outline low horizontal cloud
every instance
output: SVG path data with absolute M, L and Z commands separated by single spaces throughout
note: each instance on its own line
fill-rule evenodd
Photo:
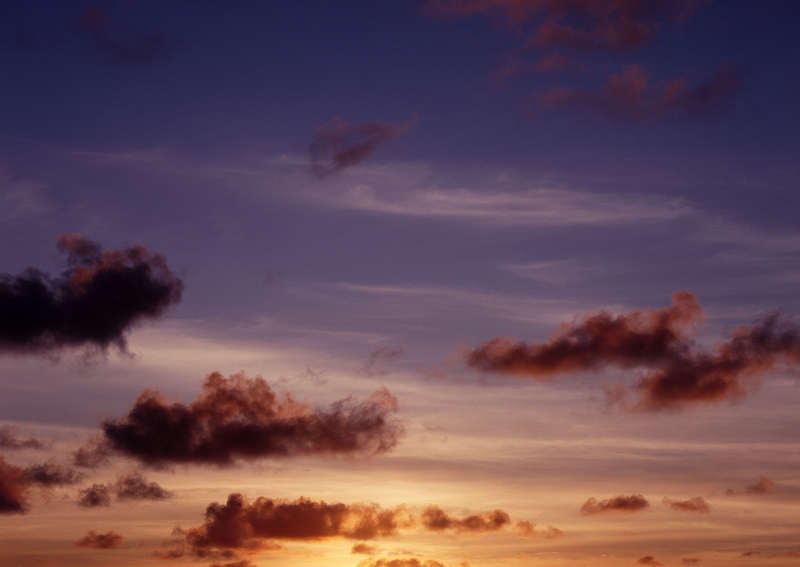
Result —
M 399 558 L 395 559 L 379 558 L 371 558 L 361 561 L 356 567 L 446 567 L 444 564 L 436 560 L 430 559 L 422 560 L 415 558 Z
M 628 65 L 622 73 L 609 75 L 597 91 L 559 87 L 535 95 L 531 100 L 529 110 L 533 116 L 543 109 L 551 110 L 563 108 L 591 110 L 612 119 L 640 122 L 656 122 L 674 114 L 681 114 L 686 117 L 699 119 L 716 118 L 729 104 L 731 99 L 741 88 L 739 69 L 728 63 L 723 65 L 706 81 L 693 86 L 684 78 L 650 83 L 651 74 L 639 65 Z
M 102 423 L 104 439 L 87 449 L 84 456 L 87 461 L 92 461 L 91 455 L 113 453 L 134 458 L 148 465 L 159 466 L 176 463 L 230 465 L 236 461 L 302 455 L 370 455 L 384 453 L 394 448 L 402 431 L 402 425 L 391 415 L 398 410 L 397 400 L 383 387 L 361 402 L 351 397 L 336 402 L 327 408 L 313 408 L 286 395 L 279 397 L 261 377 L 250 379 L 241 373 L 225 378 L 217 371 L 206 376 L 202 392 L 196 400 L 188 405 L 169 402 L 157 391 L 145 390 L 136 400 L 127 416 Z
M 703 513 L 710 513 L 710 505 L 701 497 L 695 497 L 685 500 L 671 499 L 667 497 L 663 497 L 662 503 L 667 506 L 676 511 L 681 511 Z
M 763 475 L 759 475 L 755 483 L 747 486 L 740 490 L 728 489 L 725 492 L 726 495 L 748 494 L 753 494 L 760 495 L 774 493 L 775 483 L 771 480 Z
M 73 543 L 73 547 L 84 548 L 89 548 L 107 550 L 115 549 L 120 547 L 124 540 L 123 536 L 113 531 L 102 533 L 98 533 L 91 529 L 87 534 Z
M 38 439 L 31 437 L 22 440 L 18 435 L 19 428 L 12 426 L 2 426 L 0 429 L 0 449 L 11 450 L 33 449 L 40 450 L 50 449 L 50 445 Z
M 152 501 L 164 500 L 172 497 L 174 493 L 165 489 L 155 482 L 149 482 L 139 471 L 132 471 L 118 476 L 115 482 L 110 484 L 95 483 L 91 487 L 79 491 L 78 504 L 83 507 L 110 506 L 112 494 L 119 501 L 145 500 Z
M 655 567 L 661 567 L 663 564 L 656 560 L 655 557 L 648 555 L 649 556 L 644 556 L 638 559 L 636 562 L 637 565 L 641 565 Z
M 413 521 L 403 505 L 389 510 L 374 505 L 362 504 L 348 505 L 340 503 L 329 504 L 302 498 L 295 501 L 267 499 L 263 497 L 251 502 L 240 494 L 232 493 L 224 505 L 214 503 L 206 508 L 204 525 L 184 530 L 176 530 L 180 537 L 167 553 L 176 558 L 186 554 L 199 558 L 234 558 L 237 554 L 277 548 L 273 540 L 317 540 L 335 538 L 367 540 L 394 535 L 401 528 L 411 525 Z
M 360 554 L 373 555 L 377 551 L 377 547 L 375 546 L 363 543 L 357 543 L 359 544 L 354 544 L 351 550 L 351 554 Z
M 351 124 L 340 117 L 336 117 L 332 122 L 315 128 L 314 133 L 314 138 L 308 149 L 312 163 L 311 167 L 314 174 L 321 178 L 326 177 L 343 169 L 357 164 L 362 161 L 380 145 L 394 138 L 402 135 L 409 130 L 416 120 L 416 116 L 412 116 L 412 120 L 404 124 L 375 121 L 364 124 Z
M 169 269 L 163 256 L 138 245 L 121 250 L 102 250 L 99 245 L 79 234 L 59 236 L 57 250 L 67 257 L 68 269 L 58 277 L 52 278 L 32 267 L 17 276 L 0 273 L 0 350 L 16 352 L 47 353 L 66 347 L 94 346 L 104 350 L 114 344 L 124 351 L 126 345 L 125 333 L 142 320 L 158 318 L 172 305 L 180 301 L 183 288 L 183 281 Z
M 548 526 L 545 528 L 537 528 L 535 523 L 527 521 L 517 521 L 516 528 L 519 537 L 535 539 L 554 539 L 562 537 L 564 535 L 562 531 L 552 526 Z
M 498 337 L 464 353 L 467 365 L 481 371 L 546 380 L 558 375 L 601 370 L 609 366 L 646 371 L 634 387 L 640 398 L 632 405 L 627 402 L 628 390 L 620 384 L 607 389 L 610 401 L 635 410 L 657 410 L 743 398 L 750 383 L 781 365 L 800 366 L 800 329 L 773 312 L 751 326 L 742 325 L 734 331 L 731 340 L 710 351 L 694 350 L 690 335 L 703 319 L 702 310 L 695 294 L 680 290 L 672 295 L 673 305 L 659 310 L 650 309 L 617 315 L 604 311 L 579 318 L 573 323 L 562 324 L 546 343 L 521 343 Z
M 76 484 L 82 480 L 83 475 L 70 467 L 61 464 L 53 463 L 46 463 L 42 464 L 35 464 L 25 468 L 23 471 L 25 478 L 28 483 L 46 487 L 72 485 Z
M 499 509 L 489 513 L 469 515 L 459 518 L 450 515 L 437 506 L 429 506 L 422 511 L 421 518 L 422 524 L 426 530 L 436 532 L 451 530 L 459 532 L 475 533 L 494 532 L 499 531 L 511 524 L 511 519 L 507 513 Z
M 599 501 L 595 498 L 590 498 L 582 505 L 581 510 L 582 514 L 587 515 L 593 515 L 609 513 L 635 513 L 649 508 L 649 502 L 640 494 L 634 494 L 629 496 L 621 495 L 615 496 L 611 498 Z

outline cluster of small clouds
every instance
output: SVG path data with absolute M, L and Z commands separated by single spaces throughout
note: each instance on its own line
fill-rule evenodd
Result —
M 734 331 L 731 340 L 708 351 L 694 349 L 690 334 L 704 318 L 696 295 L 685 291 L 674 292 L 672 306 L 657 310 L 634 311 L 617 315 L 604 311 L 579 318 L 573 323 L 563 323 L 546 343 L 524 343 L 498 337 L 464 353 L 467 365 L 480 371 L 525 377 L 537 380 L 547 380 L 559 374 L 575 374 L 590 371 L 599 371 L 610 366 L 626 369 L 644 369 L 648 371 L 633 387 L 640 397 L 632 404 L 628 402 L 628 391 L 621 383 L 607 388 L 608 400 L 632 410 L 645 411 L 682 408 L 694 404 L 707 404 L 744 397 L 752 383 L 781 365 L 800 366 L 800 327 L 782 319 L 778 313 L 769 314 L 751 326 L 742 325 Z
M 660 0 L 639 0 L 628 2 L 613 0 L 574 1 L 570 0 L 538 0 L 527 2 L 512 0 L 427 0 L 424 11 L 429 17 L 450 20 L 480 15 L 497 20 L 518 42 L 518 46 L 494 76 L 501 81 L 523 74 L 548 74 L 583 71 L 586 66 L 581 59 L 588 54 L 604 54 L 615 58 L 636 52 L 658 39 L 659 30 L 668 25 L 680 25 L 711 0 L 685 0 L 674 2 L 664 2 Z M 532 117 L 545 110 L 575 108 L 598 112 L 610 118 L 646 122 L 661 120 L 669 115 L 681 113 L 692 118 L 715 116 L 728 105 L 732 96 L 740 90 L 741 83 L 738 68 L 725 62 L 710 78 L 692 86 L 686 77 L 650 82 L 651 74 L 640 64 L 628 64 L 621 73 L 610 73 L 602 84 L 594 90 L 560 85 L 542 92 L 534 91 L 529 98 L 528 110 Z M 539 53 L 535 61 L 528 58 L 530 53 Z
M 112 494 L 120 501 L 143 500 L 158 501 L 170 498 L 175 494 L 165 489 L 155 482 L 150 482 L 138 471 L 134 471 L 118 476 L 116 482 L 109 484 L 95 483 L 90 487 L 79 491 L 77 502 L 79 506 L 87 508 L 102 506 L 110 506 Z

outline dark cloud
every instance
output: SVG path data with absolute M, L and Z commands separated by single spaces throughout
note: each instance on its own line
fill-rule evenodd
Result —
M 370 545 L 363 543 L 357 543 L 359 544 L 354 544 L 351 550 L 351 554 L 360 554 L 373 555 L 377 550 L 377 546 Z
M 88 39 L 94 51 L 102 58 L 111 63 L 133 66 L 150 66 L 170 55 L 183 46 L 186 42 L 170 38 L 164 30 L 157 30 L 146 32 L 128 24 L 112 21 L 108 12 L 95 3 L 85 9 L 78 18 L 78 33 Z
M 590 498 L 581 506 L 581 512 L 585 515 L 593 515 L 618 512 L 625 513 L 632 513 L 641 511 L 650 507 L 647 500 L 641 494 L 634 494 L 629 496 L 619 495 L 605 500 L 599 501 L 594 498 Z
M 387 374 L 385 366 L 400 359 L 405 353 L 404 347 L 400 346 L 396 348 L 382 347 L 372 352 L 358 370 L 358 374 L 370 377 L 383 376 Z
M 93 436 L 88 439 L 84 445 L 80 447 L 73 453 L 72 457 L 73 465 L 86 468 L 97 468 L 108 463 L 113 453 L 101 437 Z
M 4 457 L 0 454 L 0 514 L 25 513 L 28 509 L 28 503 L 27 499 L 28 489 L 28 484 L 23 470 L 6 462 Z
M 516 525 L 517 532 L 520 537 L 540 539 L 553 539 L 563 537 L 564 533 L 560 530 L 552 526 L 542 529 L 537 529 L 536 524 L 528 521 L 518 521 Z
M 732 64 L 724 64 L 705 82 L 693 86 L 684 78 L 650 83 L 651 74 L 639 65 L 628 65 L 622 73 L 610 74 L 598 90 L 573 89 L 558 87 L 536 95 L 531 99 L 529 109 L 532 117 L 542 110 L 551 110 L 565 108 L 590 110 L 615 120 L 632 120 L 636 122 L 656 122 L 676 113 L 692 119 L 717 119 L 725 109 L 730 107 L 731 97 L 741 90 L 740 71 Z
M 170 498 L 175 494 L 165 489 L 155 482 L 149 482 L 139 471 L 131 471 L 125 474 L 119 475 L 114 483 L 108 484 L 95 483 L 89 488 L 79 491 L 78 505 L 85 507 L 110 506 L 112 494 L 119 501 L 142 500 L 156 501 Z
M 73 543 L 73 547 L 109 550 L 115 549 L 121 546 L 124 539 L 121 535 L 113 531 L 105 533 L 97 533 L 93 530 L 89 530 L 87 534 Z
M 98 244 L 76 234 L 59 236 L 56 248 L 67 257 L 68 269 L 57 278 L 51 278 L 32 267 L 17 276 L 0 274 L 0 350 L 22 352 L 50 352 L 65 347 L 94 346 L 104 350 L 113 344 L 124 350 L 126 345 L 125 334 L 142 319 L 160 317 L 168 307 L 180 301 L 184 283 L 168 268 L 164 257 L 137 245 L 121 250 L 101 250 Z
M 687 500 L 683 500 L 671 499 L 665 496 L 662 501 L 665 506 L 668 506 L 672 509 L 678 511 L 684 511 L 702 513 L 710 513 L 710 505 L 701 497 L 694 497 Z
M 20 439 L 18 436 L 18 428 L 11 426 L 2 426 L 0 429 L 0 448 L 8 450 L 34 449 L 41 450 L 45 450 L 50 448 L 49 444 L 43 442 L 34 438 Z
M 759 494 L 757 495 L 769 494 L 774 491 L 775 483 L 763 475 L 759 475 L 755 484 L 746 486 L 743 490 L 736 491 L 738 490 L 729 489 L 725 491 L 725 495 L 748 494 Z
M 95 483 L 90 488 L 82 489 L 78 492 L 78 498 L 77 502 L 80 507 L 90 508 L 104 506 L 110 506 L 111 502 L 111 491 L 105 484 Z
M 287 395 L 279 397 L 260 376 L 250 380 L 241 373 L 225 378 L 217 371 L 206 376 L 202 392 L 195 401 L 186 406 L 169 402 L 156 391 L 146 390 L 138 397 L 127 416 L 103 422 L 105 449 L 140 460 L 147 465 L 161 466 L 171 463 L 194 463 L 228 465 L 238 459 L 247 460 L 309 454 L 368 455 L 382 453 L 394 449 L 402 426 L 390 415 L 398 410 L 397 400 L 384 388 L 375 392 L 362 403 L 351 397 L 334 403 L 328 408 L 313 409 Z
M 421 519 L 424 528 L 429 531 L 440 532 L 447 530 L 452 530 L 460 532 L 479 533 L 499 531 L 510 525 L 511 521 L 509 515 L 500 509 L 485 514 L 471 515 L 461 518 L 457 518 L 449 515 L 438 506 L 429 506 L 422 512 Z
M 412 525 L 413 521 L 403 506 L 384 510 L 375 505 L 358 504 L 348 505 L 340 503 L 330 504 L 302 498 L 295 501 L 269 499 L 262 497 L 250 502 L 240 494 L 232 493 L 224 505 L 214 503 L 206 508 L 204 525 L 184 530 L 176 530 L 182 538 L 175 542 L 171 551 L 173 557 L 179 557 L 187 553 L 199 558 L 233 558 L 242 552 L 247 553 L 278 547 L 271 540 L 317 540 L 329 538 L 343 538 L 365 540 L 394 535 L 398 529 Z
M 800 328 L 781 319 L 777 313 L 770 314 L 751 326 L 741 326 L 734 331 L 731 340 L 715 347 L 712 351 L 695 350 L 689 335 L 702 320 L 702 309 L 694 294 L 681 290 L 672 295 L 673 305 L 659 310 L 634 311 L 617 316 L 605 311 L 580 318 L 575 322 L 562 324 L 546 343 L 516 343 L 504 338 L 493 339 L 465 353 L 467 365 L 482 371 L 545 380 L 559 374 L 598 371 L 610 366 L 647 371 L 634 387 L 640 398 L 631 406 L 627 400 L 628 391 L 621 385 L 609 390 L 610 399 L 634 410 L 658 410 L 702 403 L 706 404 L 744 397 L 750 383 L 776 368 L 779 364 L 800 365 Z
M 636 562 L 637 565 L 642 565 L 656 567 L 661 567 L 663 564 L 658 561 L 652 556 L 648 556 L 640 557 Z
M 523 38 L 524 47 L 538 49 L 554 47 L 567 48 L 585 51 L 602 51 L 621 52 L 643 47 L 655 39 L 661 26 L 668 22 L 685 20 L 700 5 L 711 0 L 534 0 L 523 2 L 516 0 L 427 0 L 423 11 L 430 16 L 451 19 L 479 14 L 497 17 L 507 23 L 516 36 Z
M 82 475 L 73 469 L 66 466 L 54 463 L 43 463 L 45 464 L 31 465 L 23 470 L 26 482 L 46 487 L 72 485 L 82 481 Z
M 315 128 L 313 141 L 308 148 L 312 163 L 312 172 L 318 177 L 323 178 L 362 161 L 380 145 L 393 138 L 403 135 L 416 122 L 416 117 L 412 116 L 412 120 L 404 124 L 375 121 L 365 124 L 351 124 L 337 117 L 330 123 Z
M 361 561 L 356 567 L 447 567 L 442 563 L 433 559 L 421 560 L 414 558 L 400 558 L 396 559 L 376 558 L 371 558 Z
M 213 563 L 208 567 L 259 567 L 248 560 L 242 560 L 241 561 L 231 562 L 222 564 L 222 563 Z

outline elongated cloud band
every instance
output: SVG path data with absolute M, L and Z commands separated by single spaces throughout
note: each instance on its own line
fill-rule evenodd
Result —
M 604 500 L 599 501 L 595 498 L 590 498 L 581 506 L 581 512 L 585 515 L 593 515 L 609 513 L 632 513 L 641 511 L 650 507 L 649 502 L 640 494 L 635 494 L 627 496 L 620 495 Z
M 647 372 L 634 386 L 640 397 L 633 409 L 654 410 L 683 407 L 688 404 L 711 403 L 745 396 L 749 380 L 758 378 L 775 369 L 778 364 L 800 365 L 800 329 L 795 325 L 781 320 L 777 313 L 770 314 L 751 326 L 742 326 L 736 329 L 730 341 L 719 345 L 711 352 L 694 350 L 689 334 L 702 320 L 702 309 L 694 294 L 684 291 L 673 293 L 673 305 L 659 310 L 634 311 L 618 315 L 603 311 L 563 325 L 544 343 L 516 343 L 504 338 L 493 339 L 466 353 L 466 363 L 481 371 L 521 376 L 539 380 L 548 379 L 556 375 L 600 370 L 612 365 L 624 369 L 643 369 Z M 609 392 L 616 400 L 625 403 L 626 390 L 619 384 L 617 390 Z
M 188 405 L 170 403 L 156 391 L 146 390 L 138 397 L 126 417 L 104 422 L 102 426 L 104 439 L 77 456 L 82 459 L 89 453 L 115 453 L 135 458 L 148 465 L 161 466 L 172 463 L 186 463 L 228 465 L 239 459 L 243 460 L 313 454 L 368 455 L 387 452 L 395 447 L 402 429 L 398 421 L 390 415 L 398 410 L 397 400 L 383 387 L 361 402 L 350 397 L 336 402 L 328 408 L 313 408 L 286 395 L 280 398 L 261 377 L 250 379 L 241 373 L 225 378 L 217 371 L 206 376 L 202 392 L 196 400 Z
M 58 237 L 57 249 L 67 256 L 68 268 L 59 278 L 52 278 L 31 267 L 19 276 L 0 275 L 0 350 L 24 352 L 46 352 L 68 347 L 94 346 L 105 350 L 112 344 L 124 349 L 126 345 L 125 334 L 142 319 L 160 317 L 168 307 L 180 301 L 183 288 L 183 281 L 169 269 L 163 256 L 150 252 L 142 246 L 134 246 L 121 250 L 102 250 L 99 245 L 79 234 Z

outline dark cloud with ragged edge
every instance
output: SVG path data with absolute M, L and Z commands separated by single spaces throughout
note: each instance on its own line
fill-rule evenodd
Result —
M 611 498 L 599 501 L 593 497 L 588 499 L 581 507 L 581 513 L 585 515 L 594 515 L 610 513 L 633 513 L 642 511 L 650 507 L 649 503 L 643 495 L 639 494 L 626 495 L 618 495 Z
M 82 480 L 83 475 L 72 468 L 62 464 L 49 462 L 49 463 L 31 465 L 22 470 L 28 483 L 43 487 L 64 486 L 73 485 L 78 483 Z
M 77 505 L 88 508 L 102 506 L 110 506 L 112 494 L 119 501 L 156 501 L 165 500 L 175 496 L 173 492 L 165 489 L 155 482 L 150 482 L 138 471 L 134 470 L 118 476 L 115 482 L 109 484 L 95 483 L 91 487 L 79 491 Z
M 298 541 L 337 538 L 367 540 L 394 535 L 400 529 L 414 524 L 404 505 L 389 509 L 383 509 L 373 504 L 348 505 L 341 503 L 329 503 L 302 498 L 294 501 L 270 499 L 262 497 L 251 502 L 239 493 L 231 493 L 225 504 L 213 503 L 206 508 L 204 525 L 192 528 L 175 530 L 180 537 L 172 543 L 173 547 L 165 552 L 160 552 L 159 557 L 174 558 L 189 555 L 199 558 L 223 559 L 234 558 L 238 555 L 279 548 L 275 541 L 292 540 Z
M 384 387 L 362 401 L 350 397 L 336 402 L 326 408 L 314 408 L 295 400 L 288 394 L 279 397 L 261 377 L 247 378 L 242 372 L 226 378 L 217 372 L 208 375 L 203 384 L 203 390 L 196 400 L 187 405 L 169 402 L 158 391 L 146 390 L 136 399 L 127 416 L 102 423 L 103 440 L 91 440 L 83 454 L 75 454 L 90 464 L 96 454 L 100 461 L 111 453 L 134 458 L 149 466 L 161 466 L 180 463 L 209 464 L 223 466 L 242 460 L 305 455 L 373 455 L 387 452 L 394 448 L 402 431 L 402 425 L 391 415 L 398 410 L 397 400 Z
M 649 556 L 644 556 L 638 559 L 636 562 L 637 565 L 641 565 L 653 567 L 662 567 L 663 564 L 661 562 L 657 561 L 655 557 L 648 555 Z
M 484 514 L 473 514 L 460 518 L 449 515 L 441 508 L 437 506 L 429 506 L 422 511 L 421 518 L 422 524 L 427 531 L 440 532 L 451 530 L 459 532 L 476 533 L 494 532 L 502 530 L 511 524 L 511 519 L 507 513 L 500 509 Z
M 4 457 L 0 454 L 0 514 L 24 513 L 29 509 L 28 496 L 28 483 L 25 477 L 24 471 L 20 468 L 6 462 Z
M 606 311 L 578 318 L 576 322 L 562 324 L 546 343 L 523 343 L 498 337 L 464 353 L 468 366 L 482 371 L 545 380 L 558 375 L 602 370 L 608 367 L 646 371 L 633 387 L 639 398 L 632 405 L 628 403 L 628 390 L 620 383 L 608 389 L 610 400 L 634 410 L 656 410 L 681 408 L 693 404 L 707 404 L 744 397 L 752 384 L 781 365 L 800 366 L 800 328 L 775 313 L 768 314 L 751 326 L 744 325 L 734 330 L 731 340 L 708 351 L 694 349 L 690 334 L 703 319 L 702 309 L 695 295 L 684 290 L 672 294 L 673 305 L 659 310 L 650 309 L 615 315 Z
M 58 277 L 52 278 L 32 267 L 17 276 L 0 274 L 0 350 L 25 353 L 50 353 L 69 347 L 94 347 L 105 351 L 111 344 L 125 350 L 127 332 L 142 320 L 159 318 L 171 306 L 180 302 L 184 283 L 168 266 L 164 257 L 138 245 L 119 250 L 102 250 L 100 245 L 79 234 L 59 236 L 57 250 L 67 257 L 68 269 Z
M 701 497 L 693 497 L 686 500 L 672 499 L 665 496 L 662 501 L 663 505 L 667 506 L 675 511 L 684 512 L 710 513 L 711 509 L 709 504 Z
M 773 493 L 775 488 L 775 482 L 763 475 L 759 475 L 755 483 L 747 486 L 740 490 L 728 489 L 724 493 L 729 496 L 740 494 L 747 494 L 764 495 Z
M 38 439 L 31 437 L 24 439 L 20 438 L 18 434 L 19 428 L 12 426 L 2 426 L 0 429 L 0 449 L 11 450 L 21 450 L 28 449 L 45 450 L 50 448 L 49 444 Z
M 123 536 L 112 530 L 105 533 L 98 533 L 94 530 L 89 530 L 85 535 L 73 543 L 73 547 L 82 548 L 90 548 L 104 550 L 112 550 L 120 547 L 124 540 Z
M 412 115 L 412 119 L 405 124 L 376 121 L 364 124 L 352 124 L 337 116 L 332 122 L 315 128 L 313 140 L 308 149 L 311 159 L 311 165 L 312 173 L 322 179 L 345 168 L 358 164 L 368 156 L 380 145 L 407 132 L 416 121 L 416 115 Z

